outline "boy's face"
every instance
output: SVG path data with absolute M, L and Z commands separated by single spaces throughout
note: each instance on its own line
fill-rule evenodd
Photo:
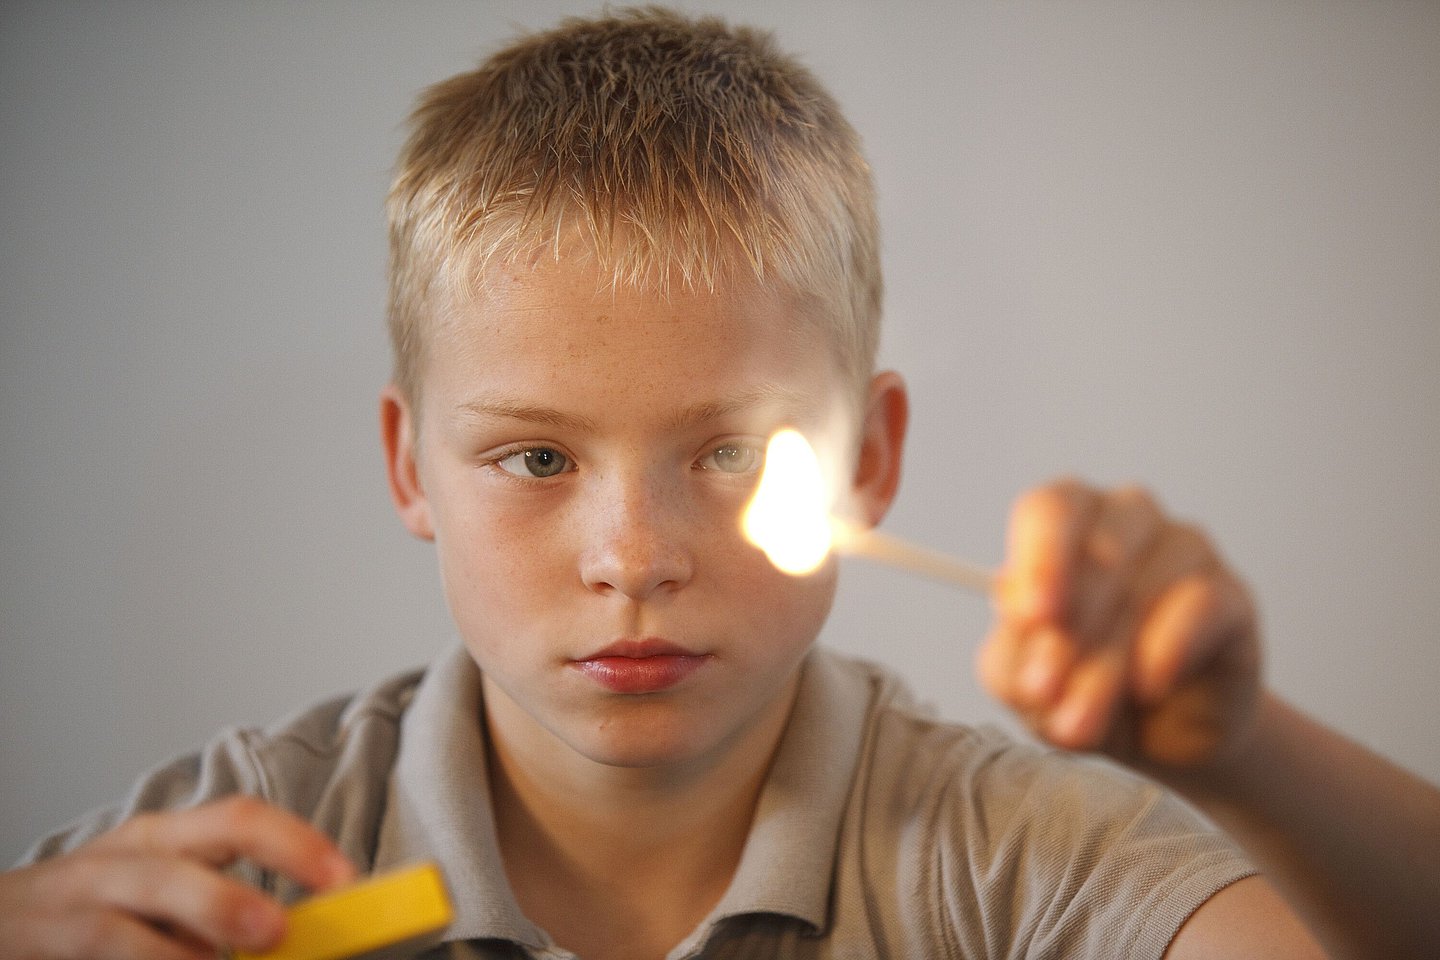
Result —
M 409 412 L 393 389 L 385 397 L 386 442 L 397 505 L 410 530 L 436 542 L 447 599 L 463 640 L 483 671 L 488 713 L 500 737 L 570 749 L 594 761 L 620 766 L 655 766 L 703 760 L 787 708 L 798 665 L 828 614 L 837 580 L 833 562 L 807 578 L 781 574 L 739 533 L 739 517 L 755 486 L 767 435 L 786 424 L 813 431 L 827 424 L 848 386 L 815 328 L 790 316 L 783 301 L 755 290 L 657 295 L 605 288 L 590 268 L 546 262 L 535 268 L 501 271 L 486 296 L 430 329 L 421 410 Z M 893 491 L 893 479 L 879 496 L 868 508 L 882 512 Z

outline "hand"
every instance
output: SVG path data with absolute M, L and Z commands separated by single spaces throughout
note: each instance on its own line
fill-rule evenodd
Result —
M 325 889 L 353 879 L 354 868 L 327 837 L 292 814 L 252 797 L 234 797 L 186 810 L 141 814 L 68 854 L 0 875 L 0 960 L 143 958 L 147 960 L 212 960 L 223 947 L 259 951 L 274 947 L 283 935 L 285 916 L 280 904 L 253 888 L 220 872 L 223 867 L 243 857 L 316 889 Z
M 996 592 L 997 625 L 978 657 L 981 680 L 993 695 L 1013 708 L 1041 738 L 1067 749 L 1100 750 L 1151 775 L 1182 774 L 1224 761 L 1243 741 L 1252 724 L 1259 693 L 1259 645 L 1255 611 L 1247 589 L 1226 566 L 1202 531 L 1168 518 L 1145 492 L 1135 489 L 1098 491 L 1070 479 L 1031 491 L 1017 502 L 1011 517 L 1007 560 Z

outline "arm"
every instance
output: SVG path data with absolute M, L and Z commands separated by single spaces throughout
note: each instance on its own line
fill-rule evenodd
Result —
M 1440 935 L 1440 791 L 1309 718 L 1277 698 L 1267 695 L 1259 708 L 1253 740 L 1239 757 L 1208 777 L 1171 776 L 1168 784 L 1196 805 L 1246 849 L 1301 918 L 1335 957 L 1431 957 Z
M 1139 490 L 1104 493 L 1064 481 L 1022 497 L 1012 517 L 1009 556 L 997 598 L 997 627 L 980 655 L 980 676 L 991 692 L 1014 708 L 1039 736 L 1061 747 L 1104 752 L 1184 795 L 1226 830 L 1264 870 L 1267 878 L 1238 882 L 1198 910 L 1172 945 L 1169 957 L 1251 955 L 1260 942 L 1272 945 L 1266 956 L 1316 956 L 1314 943 L 1275 898 L 1275 890 L 1334 958 L 1423 957 L 1440 938 L 1440 791 L 1286 707 L 1260 685 L 1258 627 L 1248 592 L 1199 530 L 1171 521 Z

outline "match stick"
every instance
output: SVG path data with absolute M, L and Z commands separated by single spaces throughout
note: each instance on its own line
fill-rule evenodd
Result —
M 995 577 L 992 572 L 978 565 L 913 543 L 875 529 L 865 529 L 837 519 L 832 521 L 834 532 L 833 548 L 838 554 L 858 557 L 900 568 L 925 577 L 987 595 L 993 591 Z

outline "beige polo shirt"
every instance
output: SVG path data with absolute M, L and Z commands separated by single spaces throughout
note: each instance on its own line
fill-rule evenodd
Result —
M 669 957 L 920 958 L 1158 958 L 1188 915 L 1218 889 L 1254 871 L 1228 843 L 1162 790 L 1096 762 L 1022 745 L 997 732 L 938 722 L 914 707 L 900 683 L 881 669 L 818 648 L 807 658 L 796 705 L 768 779 L 736 875 L 716 909 Z M 502 870 L 489 798 L 478 668 L 458 645 L 424 671 L 396 677 L 361 695 L 320 705 L 264 731 L 227 730 L 200 752 L 145 776 L 123 805 L 99 812 L 36 845 L 27 861 L 71 848 L 136 811 L 194 804 L 235 792 L 255 793 L 301 814 L 329 833 L 356 862 L 379 870 L 427 858 L 441 863 L 456 904 L 456 922 L 443 934 L 402 954 L 429 958 L 572 957 L 522 914 Z M 247 878 L 288 898 L 300 895 L 287 881 L 241 866 Z

